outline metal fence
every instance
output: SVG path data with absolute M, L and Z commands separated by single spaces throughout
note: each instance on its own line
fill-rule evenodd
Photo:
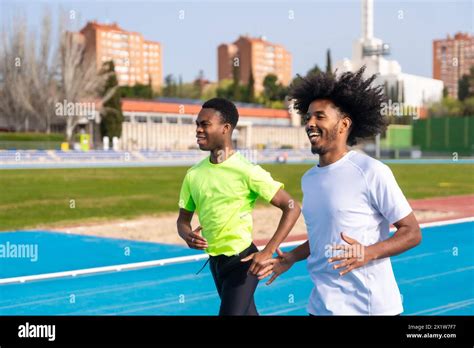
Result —
M 469 117 L 454 117 L 432 118 L 415 120 L 413 124 L 413 145 L 419 146 L 422 151 L 433 152 L 442 152 L 457 153 L 465 155 L 474 155 L 474 116 Z

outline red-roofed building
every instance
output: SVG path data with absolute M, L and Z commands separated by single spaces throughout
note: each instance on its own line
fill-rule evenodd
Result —
M 193 103 L 152 100 L 145 100 L 125 98 L 122 101 L 122 109 L 124 116 L 124 121 L 122 127 L 121 148 L 125 150 L 183 150 L 197 147 L 195 136 L 195 120 L 201 108 L 201 103 Z M 237 147 L 242 148 L 279 148 L 283 146 L 289 146 L 295 148 L 304 148 L 308 146 L 305 133 L 300 124 L 300 116 L 285 110 L 254 107 L 250 106 L 238 106 L 239 120 L 233 138 Z
M 194 124 L 195 119 L 201 108 L 201 104 L 184 104 L 134 99 L 122 98 L 122 110 L 124 114 L 126 122 L 155 123 L 165 123 Z M 251 107 L 238 107 L 240 121 L 246 121 L 251 122 L 256 125 L 262 125 L 291 126 L 291 117 L 287 110 Z

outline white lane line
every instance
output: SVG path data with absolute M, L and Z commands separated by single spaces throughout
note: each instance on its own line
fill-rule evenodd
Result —
M 472 298 L 465 300 L 451 303 L 444 305 L 423 310 L 416 312 L 408 314 L 411 315 L 418 315 L 427 314 L 431 315 L 430 311 L 431 312 L 440 310 L 451 309 L 452 307 L 456 307 L 462 305 L 468 305 L 472 303 L 474 303 L 474 298 Z
M 208 259 L 208 254 L 199 254 L 197 255 L 193 255 L 178 257 L 149 261 L 126 264 L 90 268 L 68 271 L 48 273 L 35 275 L 6 278 L 0 279 L 0 285 L 16 283 L 22 283 L 30 281 L 70 277 L 75 277 L 79 275 L 88 275 L 101 273 L 114 272 L 126 270 L 139 269 L 151 267 L 190 262 Z M 422 228 L 448 225 L 474 221 L 474 217 L 470 217 L 468 218 L 456 219 L 423 224 L 419 225 Z M 305 240 L 300 240 L 281 244 L 280 247 L 284 248 L 301 244 L 305 242 Z M 260 251 L 264 246 L 259 246 Z
M 398 281 L 398 284 L 405 284 L 414 283 L 423 280 L 431 279 L 443 276 L 467 271 L 474 270 L 474 266 L 468 266 L 470 267 L 466 267 L 457 269 L 451 271 L 433 274 L 426 276 L 419 277 L 411 279 L 404 280 Z

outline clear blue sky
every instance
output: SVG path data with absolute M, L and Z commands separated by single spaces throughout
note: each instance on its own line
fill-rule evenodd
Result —
M 0 0 L 0 20 L 6 20 L 12 13 L 23 12 L 32 28 L 37 26 L 43 10 L 48 7 L 55 11 L 61 8 L 67 11 L 74 10 L 81 18 L 72 23 L 75 28 L 81 28 L 89 19 L 101 22 L 116 22 L 124 29 L 142 33 L 146 39 L 162 42 L 164 59 L 163 64 L 164 74 L 182 75 L 184 81 L 193 81 L 201 68 L 208 79 L 215 80 L 217 76 L 217 46 L 221 43 L 235 41 L 239 35 L 247 33 L 253 36 L 264 35 L 269 41 L 281 44 L 293 54 L 293 74 L 304 73 L 316 64 L 325 68 L 326 49 L 330 47 L 333 63 L 345 57 L 351 58 L 352 42 L 360 36 L 360 0 L 334 1 L 220 1 L 192 1 L 182 2 L 160 1 L 63 1 L 58 0 L 40 1 L 22 1 Z M 398 60 L 403 72 L 432 77 L 432 40 L 460 31 L 474 33 L 474 0 L 445 1 L 415 1 L 375 0 L 374 10 L 375 16 L 374 35 L 391 45 L 392 55 L 388 58 Z M 289 10 L 294 12 L 294 20 L 289 19 Z M 179 19 L 180 10 L 184 10 L 184 19 Z

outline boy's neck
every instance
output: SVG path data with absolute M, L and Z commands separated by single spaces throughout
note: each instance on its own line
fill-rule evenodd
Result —
M 210 159 L 211 163 L 216 164 L 222 163 L 223 162 L 235 153 L 235 151 L 232 145 L 227 145 L 225 146 L 216 148 L 212 150 L 211 149 Z

